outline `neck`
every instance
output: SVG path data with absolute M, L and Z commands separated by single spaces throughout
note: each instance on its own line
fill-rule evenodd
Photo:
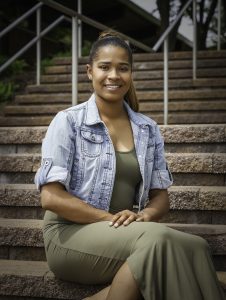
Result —
M 123 103 L 123 101 L 113 102 L 109 102 L 105 101 L 102 99 L 96 98 L 96 102 L 99 112 L 100 116 L 102 120 L 112 120 L 117 119 L 125 115 L 125 111 Z

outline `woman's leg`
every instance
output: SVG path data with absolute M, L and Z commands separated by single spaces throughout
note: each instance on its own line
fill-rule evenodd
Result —
M 119 299 L 128 300 L 136 300 L 141 299 L 141 295 L 136 281 L 135 280 L 127 262 L 125 262 L 121 267 L 115 276 L 112 283 L 108 294 L 106 300 L 115 300 Z
M 82 300 L 116 300 L 120 299 L 127 300 L 137 300 L 141 299 L 141 296 L 136 282 L 131 272 L 127 262 L 125 262 L 121 267 L 115 276 L 111 285 L 92 296 L 84 299 Z

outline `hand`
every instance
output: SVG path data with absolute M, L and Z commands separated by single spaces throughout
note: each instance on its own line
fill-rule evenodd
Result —
M 122 225 L 126 226 L 133 222 L 137 220 L 138 216 L 138 214 L 132 211 L 128 210 L 124 210 L 115 214 L 112 219 L 109 223 L 110 226 L 114 226 L 116 228 Z

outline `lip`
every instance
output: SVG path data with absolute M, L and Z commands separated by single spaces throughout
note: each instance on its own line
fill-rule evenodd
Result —
M 114 91 L 119 89 L 123 86 L 119 84 L 106 84 L 103 86 L 109 90 Z

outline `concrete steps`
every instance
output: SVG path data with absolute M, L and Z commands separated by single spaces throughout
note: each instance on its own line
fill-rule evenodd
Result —
M 28 86 L 25 94 L 16 95 L 15 104 L 5 107 L 4 114 L 0 118 L 0 266 L 0 299 L 22 300 L 49 299 L 80 299 L 95 292 L 100 287 L 80 285 L 59 280 L 50 272 L 46 263 L 41 227 L 44 212 L 40 205 L 40 196 L 34 185 L 34 175 L 40 164 L 41 143 L 48 125 L 55 114 L 71 105 L 71 61 L 67 58 L 56 58 L 53 66 L 46 68 L 46 74 L 42 76 L 42 83 L 40 87 L 32 85 Z M 159 127 L 165 140 L 166 156 L 174 178 L 174 186 L 169 188 L 170 212 L 161 221 L 176 229 L 205 237 L 209 243 L 215 267 L 222 285 L 226 291 L 226 124 L 226 51 L 198 52 L 198 80 L 191 80 L 192 68 L 191 58 L 192 54 L 188 52 L 170 53 L 169 74 L 170 81 L 169 100 L 169 123 L 178 124 Z M 163 119 L 162 109 L 163 103 L 162 79 L 163 71 L 162 54 L 135 54 L 134 77 L 141 111 L 150 116 L 160 124 Z M 88 99 L 91 93 L 90 86 L 86 76 L 86 68 L 87 58 L 81 58 L 79 64 L 79 103 Z
M 15 261 L 1 260 L 0 263 L 1 267 L 0 272 L 0 295 L 1 295 L 10 296 L 10 299 L 15 299 L 11 296 L 17 296 L 27 297 L 37 299 L 35 297 L 47 299 L 67 299 L 80 300 L 85 297 L 96 292 L 104 286 L 90 287 L 88 290 L 86 286 L 68 282 L 66 282 L 56 279 L 53 274 L 49 270 L 47 264 L 44 262 L 32 261 Z M 222 285 L 226 290 L 226 276 L 224 272 L 218 272 L 217 275 Z M 7 299 L 3 298 L 0 296 L 0 299 Z M 9 291 L 9 285 L 11 288 Z
M 59 111 L 67 109 L 70 105 L 54 104 L 45 104 L 40 107 L 36 105 L 8 105 L 4 110 L 5 116 L 13 116 L 30 115 L 28 116 L 37 115 L 54 115 Z M 181 103 L 173 102 L 169 102 L 169 112 L 177 112 L 206 111 L 226 111 L 226 101 L 216 101 L 211 103 L 204 101 L 200 102 L 192 101 L 188 102 L 179 102 Z M 164 107 L 163 103 L 140 103 L 140 112 L 146 114 L 150 113 L 151 114 L 155 112 L 161 113 Z
M 43 248 L 44 246 L 43 238 L 42 233 L 42 226 L 43 222 L 42 220 L 22 219 L 14 219 L 0 218 L 0 247 L 3 247 L 3 251 L 0 252 L 7 254 L 6 248 L 8 251 L 8 255 L 10 258 L 10 252 L 16 252 L 18 246 L 19 250 L 18 253 L 14 254 L 19 260 L 25 260 L 24 256 L 28 257 L 30 248 L 32 250 L 31 256 L 36 248 Z M 210 245 L 211 253 L 214 255 L 218 255 L 226 257 L 226 225 L 208 224 L 182 224 L 168 223 L 166 225 L 177 230 L 197 235 L 202 237 L 206 239 Z M 3 254 L 1 259 L 4 259 Z
M 138 72 L 138 70 L 133 72 L 133 76 L 134 80 L 138 80 L 157 79 L 162 79 L 163 77 L 163 70 L 146 70 L 140 69 Z M 226 73 L 226 67 L 224 68 L 220 68 L 216 67 L 216 69 L 212 68 L 200 69 L 197 70 L 197 77 L 201 78 L 218 77 L 224 77 Z M 176 71 L 174 70 L 169 70 L 169 77 L 170 79 L 177 78 L 181 79 L 182 78 L 192 78 L 192 69 L 176 69 Z M 48 67 L 47 72 L 46 74 L 70 74 L 68 68 L 52 67 Z M 43 77 L 42 82 L 45 81 L 45 77 Z M 79 81 L 84 77 L 80 76 Z M 70 75 L 67 79 L 71 79 Z M 83 74 L 85 71 L 84 69 Z M 62 73 L 61 72 L 62 69 Z
M 181 173 L 179 174 L 187 173 L 191 173 L 195 176 L 196 173 L 222 174 L 226 175 L 226 153 L 167 153 L 166 156 L 167 161 L 172 173 Z M 0 157 L 0 172 L 4 173 L 11 172 L 36 172 L 40 164 L 41 158 L 41 154 L 2 154 Z
M 202 51 L 198 53 L 197 70 L 197 79 L 192 81 L 192 68 L 191 53 L 187 52 L 177 53 L 171 53 L 169 63 L 169 124 L 182 124 L 189 123 L 191 124 L 226 123 L 226 50 L 219 53 L 215 51 L 208 51 L 208 54 Z M 6 106 L 0 119 L 0 126 L 35 126 L 40 125 L 44 126 L 48 125 L 52 118 L 58 111 L 71 105 L 71 58 L 57 58 L 53 60 L 54 65 L 46 68 L 45 74 L 42 77 L 40 86 L 32 85 L 27 86 L 26 91 L 23 95 L 17 95 L 15 99 L 17 105 L 12 105 Z M 140 104 L 140 111 L 151 117 L 161 125 L 163 121 L 163 69 L 162 54 L 136 54 L 134 58 L 134 82 Z M 78 103 L 87 100 L 92 92 L 91 84 L 88 80 L 86 73 L 86 65 L 88 58 L 86 57 L 79 60 Z M 44 105 L 40 108 L 40 104 Z
M 213 123 L 218 124 L 225 123 L 226 117 L 226 112 L 217 110 L 215 113 L 211 112 L 193 112 L 192 115 L 189 111 L 188 113 L 184 112 L 177 112 L 177 114 L 173 113 L 173 112 L 168 115 L 168 123 L 171 124 L 211 124 Z M 0 117 L 0 127 L 3 126 L 45 126 L 49 125 L 54 116 L 54 114 L 50 115 L 36 116 L 30 115 L 32 116 L 10 116 Z M 164 117 L 162 113 L 158 113 L 151 112 L 153 113 L 146 113 L 146 115 L 154 120 L 159 124 L 163 124 Z
M 212 79 L 201 78 L 196 80 L 188 79 L 169 79 L 169 89 L 188 89 L 195 88 L 193 89 L 200 88 L 209 88 L 214 89 L 215 87 L 220 88 L 226 86 L 226 78 L 218 78 L 214 80 Z M 63 91 L 67 93 L 71 92 L 72 86 L 70 82 L 66 83 L 58 83 L 35 85 L 28 85 L 26 89 L 28 93 L 55 93 Z M 149 90 L 153 91 L 158 90 L 162 90 L 164 85 L 164 80 L 142 80 L 140 81 L 134 81 L 134 85 L 137 91 L 142 91 Z M 88 93 L 92 92 L 92 86 L 90 82 L 79 82 L 78 85 L 78 93 L 84 92 Z
M 226 55 L 226 51 L 224 50 L 219 51 L 215 50 L 210 50 L 212 51 L 198 51 L 197 54 L 198 62 L 203 61 L 207 60 L 207 61 L 224 59 Z M 163 60 L 163 53 L 134 53 L 133 55 L 134 63 L 141 62 L 147 62 L 145 61 L 154 62 L 162 62 Z M 180 60 L 185 61 L 191 61 L 192 57 L 192 52 L 188 51 L 181 51 L 179 52 L 170 52 L 169 55 L 169 60 L 176 61 Z M 71 64 L 71 58 L 69 57 L 57 57 L 53 59 L 53 64 L 60 65 L 66 65 Z M 82 64 L 87 64 L 88 62 L 88 57 L 83 57 L 79 59 L 79 63 Z
M 0 260 L 0 299 L 8 299 L 12 300 L 21 299 L 67 299 L 80 300 L 83 298 L 100 290 L 104 286 L 91 286 L 87 288 L 87 286 L 66 282 L 56 279 L 51 271 L 50 272 L 46 262 L 32 261 L 18 261 Z M 224 279 L 224 273 L 220 271 L 218 275 L 223 285 Z
M 170 212 L 163 220 L 164 222 L 175 223 L 190 223 L 221 224 L 225 224 L 226 214 L 226 186 L 174 186 L 169 188 L 170 204 Z M 40 196 L 34 184 L 0 184 L 0 214 L 2 218 L 21 219 L 42 219 L 44 213 L 40 205 Z

